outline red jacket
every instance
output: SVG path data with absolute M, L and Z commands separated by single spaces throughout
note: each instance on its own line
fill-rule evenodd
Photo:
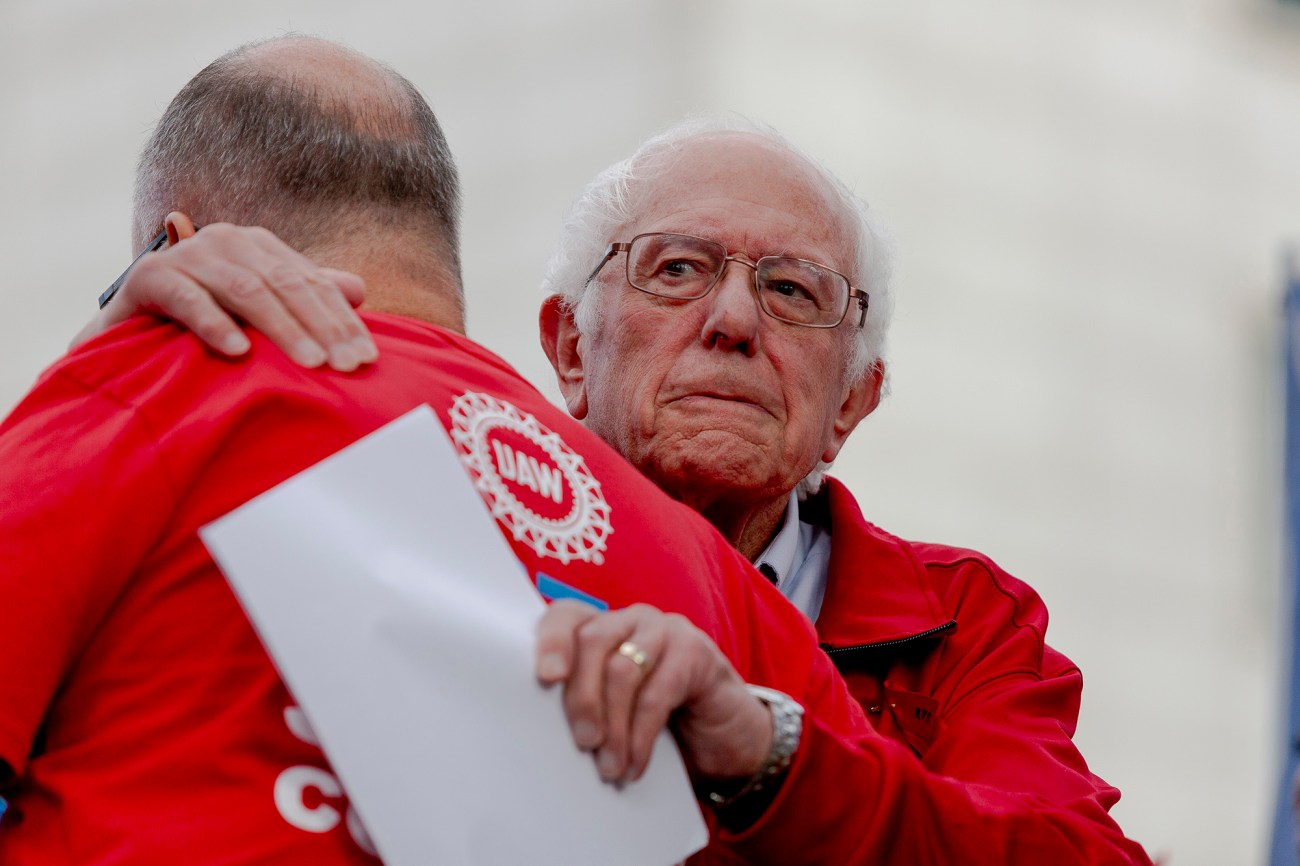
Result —
M 877 735 L 852 744 L 831 736 L 815 722 L 808 726 L 790 773 L 776 799 L 757 824 L 729 840 L 750 863 L 866 864 L 1048 866 L 1151 863 L 1141 847 L 1127 838 L 1107 813 L 1120 794 L 1090 772 L 1072 741 L 1083 683 L 1077 666 L 1043 642 L 1048 613 L 1037 593 L 976 552 L 899 540 L 867 522 L 847 488 L 831 479 L 818 496 L 805 503 L 800 517 L 829 526 L 833 538 L 827 589 L 816 626 L 820 639 L 874 725 Z

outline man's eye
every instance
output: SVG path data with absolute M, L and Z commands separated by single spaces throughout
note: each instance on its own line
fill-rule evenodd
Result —
M 802 285 L 796 282 L 787 280 L 773 280 L 766 283 L 764 287 L 766 291 L 779 295 L 784 298 L 799 301 L 814 301 L 814 295 Z
M 664 261 L 659 267 L 658 272 L 666 275 L 685 278 L 694 277 L 706 272 L 699 262 L 687 259 L 678 258 Z

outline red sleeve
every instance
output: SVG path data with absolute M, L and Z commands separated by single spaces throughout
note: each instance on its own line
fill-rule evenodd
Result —
M 1009 620 L 981 629 L 972 629 L 946 650 L 957 657 L 947 683 L 950 698 L 940 732 L 922 758 L 905 745 L 872 731 L 845 735 L 839 690 L 829 689 L 829 703 L 819 685 L 804 691 L 806 730 L 782 789 L 759 821 L 738 835 L 722 832 L 720 838 L 749 864 L 836 864 L 840 866 L 905 863 L 915 866 L 1043 866 L 1097 866 L 1151 863 L 1141 846 L 1126 838 L 1108 813 L 1119 793 L 1091 773 L 1072 741 L 1083 683 L 1076 667 L 1041 642 L 1046 616 L 1040 604 L 1025 611 L 1030 622 Z M 814 680 L 821 678 L 821 666 L 813 664 Z
M 46 375 L 0 427 L 0 667 L 0 758 L 21 775 L 48 704 L 90 635 L 157 534 L 173 496 L 157 460 L 153 440 L 135 412 L 84 386 L 58 367 Z
M 1053 800 L 1033 792 L 1012 792 L 996 785 L 954 777 L 922 765 L 904 745 L 879 737 L 853 742 L 829 730 L 818 718 L 805 720 L 805 732 L 795 762 L 777 798 L 759 822 L 741 834 L 721 838 L 751 864 L 840 864 L 858 866 L 906 862 L 915 866 L 1009 866 L 1051 863 L 1055 866 L 1151 863 L 1139 845 L 1127 839 L 1105 812 L 1106 789 L 1080 782 L 1091 789 L 1075 797 Z M 1039 767 L 1054 777 L 1064 772 L 1049 742 L 1002 752 L 981 741 L 981 754 L 997 777 L 1002 771 L 996 763 L 1011 756 L 1022 771 Z M 1024 692 L 1012 701 L 1035 701 Z

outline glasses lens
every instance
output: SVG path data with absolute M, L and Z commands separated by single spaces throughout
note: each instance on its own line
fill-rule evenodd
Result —
M 838 273 L 804 260 L 782 257 L 764 257 L 758 261 L 757 276 L 760 297 L 770 314 L 794 323 L 813 325 L 833 325 L 841 320 L 846 308 L 849 287 L 846 279 Z
M 646 292 L 671 298 L 690 299 L 702 297 L 708 292 L 722 268 L 726 255 L 726 248 L 714 242 L 690 236 L 667 233 L 656 233 L 638 236 L 632 241 L 628 255 L 628 278 L 632 285 Z

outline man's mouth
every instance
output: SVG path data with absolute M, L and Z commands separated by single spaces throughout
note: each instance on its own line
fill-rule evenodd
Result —
M 713 404 L 729 404 L 737 408 L 748 407 L 767 413 L 767 409 L 759 400 L 751 396 L 736 393 L 713 391 L 693 391 L 675 398 L 673 402 L 681 403 L 687 406 L 694 404 L 706 405 Z

